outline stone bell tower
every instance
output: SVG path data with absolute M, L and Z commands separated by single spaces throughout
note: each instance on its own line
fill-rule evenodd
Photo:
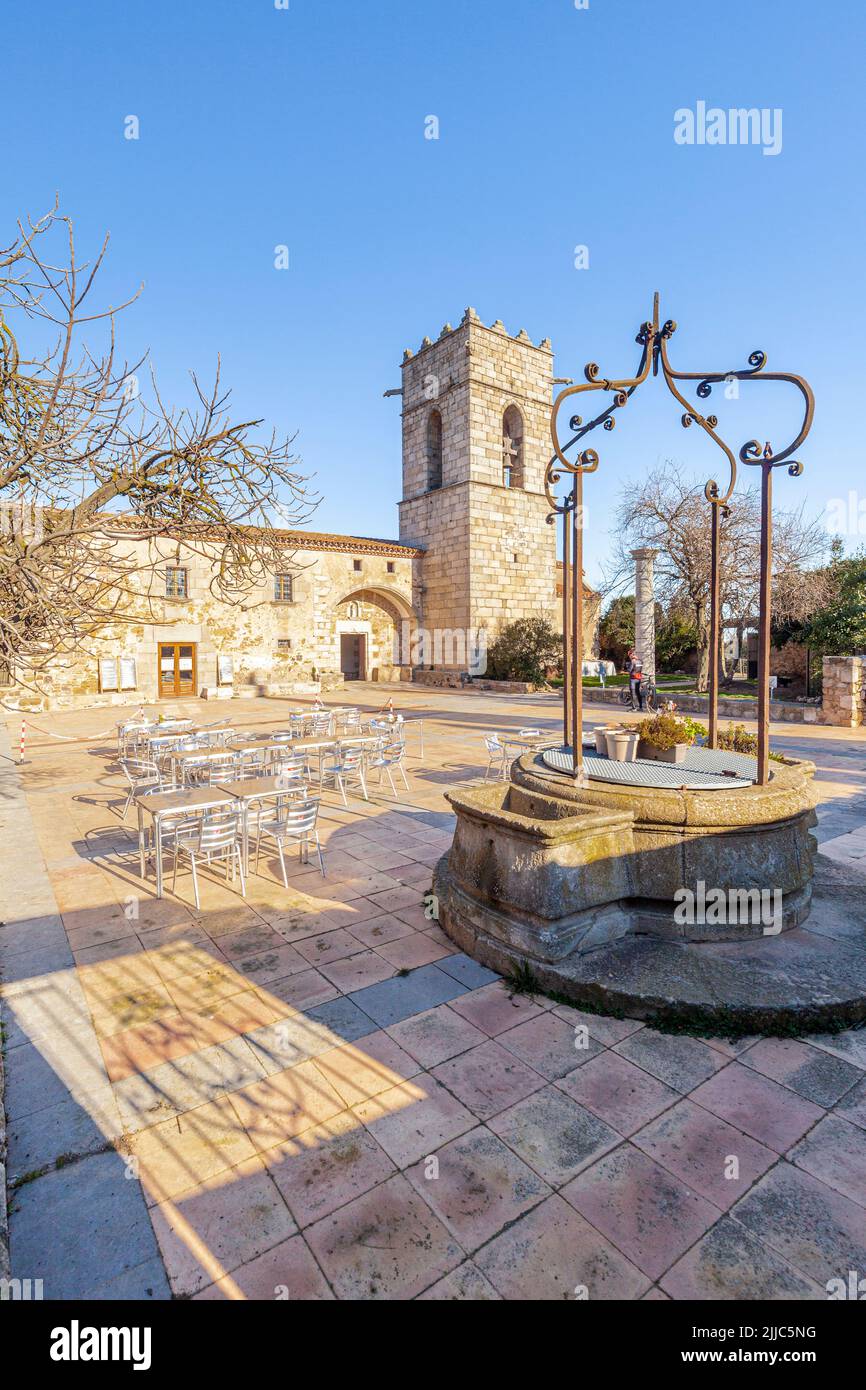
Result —
M 523 329 L 513 338 L 499 320 L 487 328 L 470 307 L 456 329 L 446 324 L 435 343 L 426 337 L 416 353 L 405 350 L 403 364 L 403 490 L 399 509 L 401 542 L 426 547 L 415 608 L 426 630 L 486 628 L 491 641 L 502 624 L 521 618 L 545 616 L 562 626 L 556 594 L 556 526 L 545 524 L 549 509 L 544 492 L 544 471 L 551 454 L 549 419 L 552 397 L 553 353 L 548 339 L 536 346 Z M 460 665 L 443 659 L 438 665 Z

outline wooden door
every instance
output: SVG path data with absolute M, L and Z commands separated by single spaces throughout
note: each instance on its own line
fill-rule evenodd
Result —
M 365 662 L 365 637 L 361 634 L 341 634 L 341 670 L 346 680 L 358 680 L 363 677 Z
M 196 644 L 186 643 L 176 644 L 160 643 L 158 650 L 159 674 L 159 698 L 174 698 L 184 696 L 193 696 L 196 692 Z

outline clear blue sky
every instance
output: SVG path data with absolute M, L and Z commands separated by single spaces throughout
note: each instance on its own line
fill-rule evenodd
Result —
M 712 7 L 689 0 L 590 0 L 586 11 L 562 0 L 292 0 L 285 11 L 269 0 L 45 0 L 4 10 L 6 132 L 0 232 L 21 212 L 44 210 L 57 189 L 84 242 L 113 234 L 104 294 L 115 300 L 143 279 L 146 291 L 123 325 L 130 354 L 149 346 L 165 393 L 180 399 L 190 366 L 206 375 L 220 350 L 239 416 L 254 413 L 293 433 L 326 498 L 313 523 L 321 529 L 396 536 L 400 472 L 399 400 L 382 400 L 383 389 L 398 386 L 401 353 L 474 304 L 483 319 L 552 338 L 559 375 L 576 376 L 591 358 L 610 376 L 630 372 L 636 361 L 633 334 L 660 289 L 663 314 L 680 322 L 672 353 L 678 366 L 704 370 L 744 366 L 753 347 L 768 351 L 771 366 L 802 371 L 816 389 L 817 413 L 801 479 L 778 478 L 778 503 L 806 500 L 813 513 L 864 482 L 862 431 L 864 28 L 863 8 L 792 0 L 733 0 Z M 659 381 L 642 388 L 602 446 L 602 467 L 589 487 L 589 579 L 597 579 L 621 480 L 672 456 L 703 478 L 719 470 L 711 445 L 680 428 L 675 404 Z M 783 147 L 775 158 L 756 147 L 678 146 L 673 139 L 675 109 L 707 105 L 783 109 Z M 717 412 L 736 445 L 753 434 L 779 442 L 798 421 L 796 398 L 779 405 L 769 388 L 738 404 L 719 402 Z M 440 120 L 440 140 L 424 140 L 424 119 L 434 113 Z M 273 269 L 274 246 L 290 247 L 289 271 Z M 124 140 L 124 117 L 140 118 L 140 140 Z M 589 246 L 590 269 L 573 268 L 576 244 Z

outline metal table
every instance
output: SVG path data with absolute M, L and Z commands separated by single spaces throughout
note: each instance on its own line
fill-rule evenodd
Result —
M 135 801 L 138 817 L 138 837 L 141 878 L 146 877 L 146 842 L 144 820 L 145 812 L 152 817 L 156 868 L 156 889 L 158 898 L 163 898 L 162 827 L 164 820 L 184 816 L 192 812 L 201 812 L 232 804 L 233 799 L 224 788 L 215 786 L 194 788 L 178 791 L 137 795 Z
M 172 769 L 172 777 L 175 788 L 178 784 L 178 770 L 180 771 L 181 785 L 184 785 L 184 767 L 186 762 L 194 760 L 199 761 L 226 757 L 228 750 L 225 745 L 214 747 L 206 747 L 178 752 L 171 752 L 167 755 L 171 761 Z
M 284 784 L 279 776 L 265 776 L 242 779 L 238 781 L 215 784 L 213 790 L 227 793 L 236 801 L 241 802 L 242 858 L 245 875 L 248 871 L 249 857 L 249 809 L 253 803 L 272 799 L 279 804 L 280 797 L 287 798 L 299 795 L 297 789 Z

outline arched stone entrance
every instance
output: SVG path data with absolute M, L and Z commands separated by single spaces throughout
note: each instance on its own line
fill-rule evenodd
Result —
M 385 589 L 360 588 L 343 596 L 334 606 L 335 665 L 347 680 L 400 679 L 404 671 L 409 679 L 412 642 L 416 627 L 416 620 L 411 607 L 402 595 Z

